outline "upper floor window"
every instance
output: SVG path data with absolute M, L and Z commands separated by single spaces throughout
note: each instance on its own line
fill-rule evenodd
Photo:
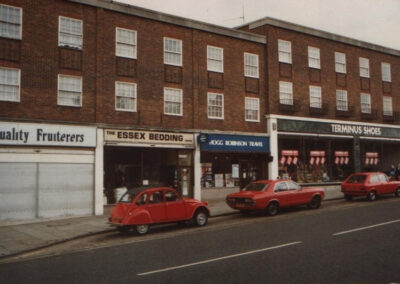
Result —
M 388 63 L 383 63 L 381 64 L 382 74 L 382 81 L 389 82 L 391 82 L 391 65 Z
M 360 76 L 363 77 L 369 78 L 370 77 L 369 66 L 369 59 L 360 57 L 359 60 Z
M 346 73 L 346 54 L 338 52 L 335 52 L 335 71 L 338 73 Z
M 22 9 L 17 7 L 0 4 L 0 37 L 3 37 L 15 39 L 22 39 Z
M 290 82 L 286 82 L 280 81 L 279 84 L 279 96 L 280 104 L 291 105 L 293 105 L 293 90 L 292 83 Z
M 258 55 L 254 54 L 246 53 L 244 53 L 244 72 L 246 77 L 260 78 L 259 77 L 259 60 Z
M 260 120 L 259 113 L 259 100 L 258 98 L 254 98 L 246 97 L 245 100 L 245 120 L 248 121 L 254 121 L 258 122 Z
M 342 111 L 348 111 L 348 104 L 347 91 L 345 90 L 336 90 L 336 104 L 337 110 Z
M 20 100 L 20 69 L 0 68 L 0 101 L 8 101 L 19 102 Z
M 80 49 L 82 49 L 83 35 L 83 24 L 81 20 L 74 19 L 60 16 L 59 19 L 59 46 L 63 46 L 75 48 Z
M 207 46 L 207 70 L 210 71 L 223 73 L 224 72 L 223 63 L 223 49 L 221 48 L 211 46 Z
M 371 113 L 371 98 L 370 94 L 362 93 L 360 94 L 361 108 L 361 112 L 364 113 Z
M 182 66 L 182 41 L 176 39 L 164 37 L 164 64 L 166 64 L 178 66 Z
M 322 102 L 321 87 L 317 86 L 309 86 L 310 102 L 310 107 L 315 108 L 322 108 Z
M 291 43 L 290 41 L 280 40 L 279 38 L 278 42 L 279 58 L 279 62 L 291 64 L 292 62 L 292 58 Z
M 115 84 L 115 97 L 116 95 L 115 104 L 116 110 L 121 111 L 128 111 L 135 112 L 137 108 L 136 103 L 137 102 L 136 85 L 135 83 L 117 82 Z
M 212 93 L 208 93 L 208 118 L 220 119 L 224 119 L 224 99 L 223 94 Z
M 182 116 L 183 112 L 182 104 L 183 104 L 182 94 L 182 90 L 180 89 L 168 88 L 164 88 L 164 114 Z
M 392 101 L 392 97 L 386 96 L 384 96 L 383 99 L 383 114 L 386 116 L 392 116 L 393 114 Z
M 137 56 L 137 36 L 136 31 L 127 29 L 120 28 L 116 28 L 116 56 L 124 57 L 129 58 L 135 59 Z
M 79 107 L 82 106 L 82 77 L 71 76 L 63 75 L 58 75 L 58 105 Z
M 308 64 L 310 68 L 313 68 L 320 69 L 320 49 L 315 47 L 308 46 Z

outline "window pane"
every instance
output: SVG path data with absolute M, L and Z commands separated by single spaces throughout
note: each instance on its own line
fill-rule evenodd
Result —
M 321 89 L 320 87 L 314 86 L 310 86 L 309 91 L 310 89 L 310 107 L 315 108 L 321 108 L 322 106 Z
M 178 89 L 174 89 L 166 88 L 164 90 L 164 114 L 182 115 L 182 90 Z
M 364 113 L 371 113 L 371 98 L 369 94 L 366 94 L 362 93 L 360 98 L 361 102 L 361 112 Z
M 19 101 L 20 85 L 19 78 L 20 74 L 20 70 L 14 69 L 0 68 L 0 100 L 5 101 Z
M 245 120 L 255 121 L 259 121 L 259 99 L 255 98 L 246 98 L 245 101 Z
M 384 115 L 391 116 L 393 115 L 392 104 L 392 98 L 390 97 L 385 96 L 384 98 L 383 96 L 383 109 Z
M 382 66 L 382 80 L 386 82 L 391 82 L 391 65 L 388 63 L 382 63 L 381 68 Z
M 308 47 L 308 53 L 309 67 L 314 68 L 320 69 L 320 49 L 318 48 L 312 47 Z
M 0 37 L 4 37 L 16 39 L 21 39 L 21 30 L 22 28 L 21 23 L 21 19 L 22 9 L 20 8 L 3 5 L 0 5 Z
M 365 77 L 369 78 L 369 59 L 360 57 L 359 59 L 360 75 L 361 77 Z
M 116 49 L 116 55 L 119 56 L 130 58 L 136 58 L 136 31 L 117 28 L 116 31 L 117 36 Z
M 173 39 L 165 38 L 164 39 L 164 63 L 167 64 L 175 65 L 180 66 L 182 65 L 182 41 Z
M 245 72 L 245 76 L 258 78 L 258 55 L 250 54 L 246 53 L 244 54 Z
M 81 49 L 82 47 L 82 21 L 63 17 L 60 17 L 59 44 L 61 46 L 65 46 L 77 48 Z
M 346 55 L 343 53 L 335 52 L 335 71 L 339 73 L 346 73 Z
M 287 63 L 291 64 L 291 42 L 289 41 L 282 40 L 278 40 L 279 59 L 279 62 Z
M 208 117 L 213 118 L 223 118 L 223 95 L 221 94 L 208 93 Z
M 58 105 L 77 106 L 81 106 L 82 94 L 82 78 L 80 77 L 75 77 L 59 75 L 58 80 L 59 91 L 58 94 Z
M 219 72 L 223 72 L 223 49 L 210 46 L 207 46 L 207 70 L 210 71 Z
M 288 82 L 280 82 L 279 87 L 280 85 L 280 95 L 279 93 L 280 99 L 280 104 L 294 105 L 293 104 L 293 98 L 292 83 Z
M 336 92 L 337 110 L 346 111 L 348 111 L 347 91 L 341 90 L 337 90 Z

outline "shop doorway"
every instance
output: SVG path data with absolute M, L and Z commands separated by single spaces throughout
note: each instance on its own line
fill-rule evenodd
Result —
M 240 174 L 239 178 L 240 188 L 244 188 L 247 184 L 258 179 L 259 179 L 259 174 L 257 173 L 257 169 L 255 161 L 249 160 L 240 160 L 239 163 L 239 168 Z

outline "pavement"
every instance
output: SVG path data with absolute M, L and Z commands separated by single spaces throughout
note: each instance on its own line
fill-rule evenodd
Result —
M 53 219 L 40 219 L 29 221 L 16 221 L 0 222 L 0 259 L 30 252 L 38 249 L 42 249 L 50 246 L 85 237 L 116 230 L 107 224 L 108 218 L 112 210 L 113 206 L 105 205 L 103 216 L 93 216 L 73 217 Z M 232 214 L 236 214 L 238 211 L 232 209 L 227 206 L 224 200 L 218 199 L 214 200 L 209 200 L 210 218 Z M 325 201 L 343 198 L 343 195 L 338 188 L 325 189 Z

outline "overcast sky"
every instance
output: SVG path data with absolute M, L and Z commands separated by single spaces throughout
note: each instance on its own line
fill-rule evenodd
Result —
M 228 27 L 233 27 L 266 17 L 271 17 L 341 35 L 400 50 L 400 0 L 113 0 L 187 18 Z

